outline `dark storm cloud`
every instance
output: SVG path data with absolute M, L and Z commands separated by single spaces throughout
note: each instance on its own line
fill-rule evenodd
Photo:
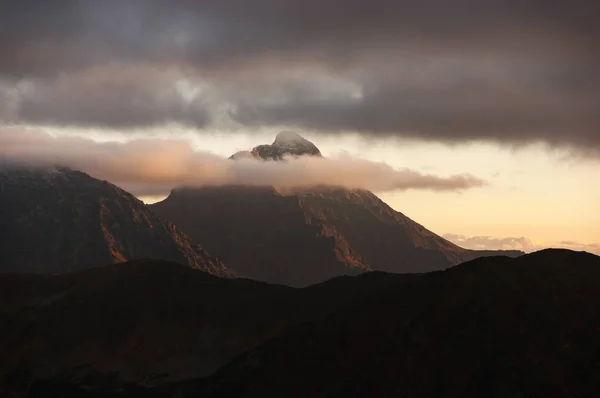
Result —
M 473 47 L 529 49 L 533 43 L 538 51 L 567 51 L 580 56 L 592 56 L 598 32 L 595 15 L 597 8 L 592 1 L 457 0 L 450 2 L 439 0 L 374 0 L 367 2 L 360 0 L 284 1 L 276 0 L 253 0 L 250 5 L 246 0 L 103 0 L 62 0 L 49 2 L 45 0 L 24 0 L 4 4 L 0 19 L 0 36 L 4 42 L 5 55 L 0 66 L 3 72 L 21 74 L 70 69 L 112 60 L 171 61 L 176 60 L 207 65 L 272 53 L 283 54 L 296 52 L 333 59 L 352 59 L 378 47 L 419 44 L 460 49 Z
M 202 128 L 210 121 L 209 113 L 224 103 L 230 106 L 233 119 L 246 126 L 288 125 L 332 133 L 341 130 L 368 134 L 405 135 L 449 141 L 480 139 L 515 142 L 539 140 L 582 147 L 600 148 L 600 72 L 598 6 L 590 0 L 559 1 L 555 0 L 419 0 L 324 0 L 320 1 L 242 0 L 61 0 L 24 0 L 1 5 L 0 22 L 0 78 L 15 82 L 38 81 L 37 93 L 21 100 L 16 111 L 21 119 L 38 122 L 121 125 L 141 125 L 176 119 Z M 157 94 L 138 82 L 118 81 L 106 85 L 97 99 L 72 84 L 68 95 L 58 89 L 55 80 L 93 68 L 105 68 L 109 79 L 112 64 L 163 67 L 177 65 L 195 69 L 204 81 L 214 82 L 222 92 L 189 105 Z M 329 86 L 319 87 L 318 95 L 304 87 L 312 77 L 278 85 L 278 76 L 298 69 L 334 76 L 357 88 L 352 92 L 325 92 Z M 263 88 L 246 82 L 260 80 L 266 74 Z M 143 78 L 132 73 L 126 78 L 135 81 Z
M 129 69 L 120 67 L 108 67 L 110 68 L 90 69 L 52 80 L 38 80 L 17 87 L 17 110 L 13 116 L 16 121 L 25 121 L 31 123 L 115 127 L 131 127 L 169 122 L 178 122 L 200 127 L 206 126 L 212 119 L 202 96 L 187 97 L 177 87 L 169 73 L 146 68 Z
M 322 88 L 311 89 L 309 82 L 299 82 L 297 87 L 287 87 L 286 95 L 272 95 L 276 99 L 270 102 L 268 86 L 262 88 L 262 97 L 242 98 L 232 109 L 230 114 L 233 119 L 247 126 L 280 125 L 326 132 L 357 131 L 367 134 L 384 135 L 402 134 L 403 136 L 447 141 L 480 140 L 506 141 L 516 143 L 527 141 L 545 141 L 552 144 L 570 144 L 580 147 L 600 147 L 600 92 L 595 71 L 579 71 L 580 75 L 573 75 L 574 71 L 550 65 L 532 65 L 528 71 L 515 68 L 508 78 L 498 78 L 491 69 L 478 77 L 471 62 L 467 60 L 460 71 L 444 70 L 440 75 L 436 72 L 425 74 L 427 81 L 415 82 L 416 77 L 410 73 L 400 76 L 358 82 L 356 91 L 323 96 Z M 270 87 L 276 92 L 281 86 Z

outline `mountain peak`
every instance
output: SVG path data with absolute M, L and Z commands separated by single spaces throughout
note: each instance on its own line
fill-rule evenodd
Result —
M 275 140 L 272 145 L 279 146 L 293 146 L 302 145 L 307 143 L 312 144 L 311 142 L 307 140 L 299 134 L 295 132 L 291 131 L 282 131 L 276 135 Z
M 282 160 L 286 155 L 297 156 L 315 156 L 322 157 L 321 153 L 317 146 L 297 133 L 290 131 L 282 131 L 276 135 L 275 141 L 271 144 L 258 145 L 250 151 L 240 151 L 229 158 L 234 160 L 248 158 L 255 158 L 263 160 Z

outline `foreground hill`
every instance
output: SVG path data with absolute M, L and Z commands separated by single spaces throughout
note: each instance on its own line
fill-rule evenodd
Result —
M 209 375 L 235 357 L 276 335 L 291 325 L 321 317 L 372 292 L 384 289 L 410 276 L 370 273 L 356 277 L 339 278 L 305 289 L 297 289 L 240 279 L 219 278 L 200 271 L 170 263 L 142 260 L 51 276 L 28 274 L 0 274 L 0 397 L 24 395 L 32 381 L 41 378 L 58 378 L 64 381 L 104 386 L 113 384 L 134 383 L 150 384 Z
M 326 316 L 317 316 L 307 322 L 293 323 L 268 341 L 238 357 L 207 378 L 184 380 L 152 387 L 143 384 L 109 385 L 99 377 L 75 380 L 67 375 L 35 382 L 30 392 L 31 397 L 132 397 L 463 397 L 598 397 L 600 389 L 600 257 L 563 250 L 548 250 L 514 259 L 503 257 L 481 258 L 444 271 L 403 276 L 371 272 L 357 277 L 339 278 L 311 288 L 298 290 L 244 281 L 222 281 L 230 287 L 223 296 L 218 295 L 209 308 L 228 308 L 222 297 L 236 297 L 239 309 L 257 327 L 237 332 L 236 336 L 262 329 L 264 317 L 256 317 L 256 307 L 276 318 L 287 312 L 282 308 L 306 308 L 287 298 L 297 293 L 303 303 L 326 303 L 348 293 L 356 295 L 356 300 L 348 301 Z M 220 321 L 231 326 L 229 334 L 213 333 L 212 345 L 231 340 L 239 323 L 230 308 Z M 157 347 L 172 346 L 172 339 L 151 333 L 148 338 L 134 341 Z M 181 325 L 174 319 L 184 319 L 196 305 L 186 304 L 161 331 L 170 324 Z M 166 311 L 167 305 L 145 314 L 144 319 L 156 319 Z M 137 344 L 130 343 L 120 352 L 125 362 Z M 256 291 L 261 290 L 273 300 L 259 301 Z M 213 329 L 198 324 L 191 334 Z M 148 324 L 137 319 L 131 322 L 146 330 Z M 114 331 L 112 342 L 125 335 Z M 173 291 L 186 283 L 174 282 Z M 60 329 L 56 324 L 48 323 L 48 327 Z M 92 335 L 91 342 L 103 341 Z M 214 317 L 200 316 L 206 322 Z
M 338 275 L 352 275 L 372 269 L 398 273 L 421 272 L 444 269 L 453 265 L 482 256 L 497 255 L 517 256 L 524 253 L 518 251 L 496 252 L 481 252 L 464 249 L 440 237 L 386 204 L 370 191 L 326 186 L 297 189 L 266 187 L 226 186 L 227 187 L 183 188 L 174 190 L 168 198 L 151 206 L 157 213 L 171 220 L 194 239 L 220 258 L 238 275 L 267 282 L 301 286 L 319 282 Z M 251 151 L 236 153 L 232 159 L 251 157 L 268 161 L 279 160 L 286 156 L 322 156 L 315 145 L 295 133 L 285 132 L 279 134 L 272 145 L 259 145 Z
M 208 396 L 365 397 L 600 397 L 600 256 L 563 250 L 547 250 L 515 259 L 500 257 L 485 258 L 403 282 L 386 292 L 347 309 L 341 310 L 323 320 L 291 329 L 228 365 L 208 381 L 179 387 L 186 397 L 200 391 Z
M 199 246 L 195 245 L 172 224 L 162 219 L 135 197 L 112 184 L 95 179 L 84 173 L 60 167 L 44 168 L 19 168 L 2 166 L 0 173 L 0 272 L 29 272 L 56 273 L 137 258 L 153 258 L 173 261 L 217 275 L 226 276 L 228 272 L 222 263 Z

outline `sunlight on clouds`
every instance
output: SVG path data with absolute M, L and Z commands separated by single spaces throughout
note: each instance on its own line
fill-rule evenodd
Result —
M 24 131 L 13 129 L 0 130 L 0 160 L 43 166 L 58 164 L 86 172 L 97 178 L 106 179 L 138 195 L 160 195 L 180 186 L 240 185 L 301 187 L 321 185 L 331 185 L 378 191 L 421 189 L 438 191 L 470 189 L 485 186 L 485 181 L 464 173 L 441 177 L 404 168 L 394 168 L 384 163 L 354 158 L 347 155 L 329 158 L 307 156 L 295 158 L 285 158 L 282 162 L 260 161 L 252 158 L 233 161 L 211 153 L 196 151 L 189 141 L 180 139 L 149 138 L 132 140 L 125 142 L 98 142 L 91 139 L 73 136 L 54 137 L 41 131 Z

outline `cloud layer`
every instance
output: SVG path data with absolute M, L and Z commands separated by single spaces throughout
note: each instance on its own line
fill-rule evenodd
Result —
M 225 122 L 249 130 L 270 126 L 297 128 L 327 133 L 356 132 L 366 135 L 395 135 L 452 142 L 478 140 L 517 143 L 538 141 L 600 151 L 600 72 L 598 6 L 594 1 L 522 0 L 403 0 L 338 0 L 306 1 L 253 0 L 251 8 L 242 0 L 199 1 L 179 0 L 139 0 L 121 1 L 69 0 L 63 1 L 25 0 L 4 5 L 0 18 L 0 117 L 12 123 L 128 127 L 152 125 L 174 121 L 201 129 L 219 130 Z
M 600 255 L 600 244 L 586 244 L 573 241 L 563 241 L 547 244 L 524 237 L 513 237 L 501 238 L 486 236 L 469 236 L 454 234 L 445 234 L 444 238 L 449 240 L 458 245 L 469 249 L 478 250 L 521 250 L 527 252 L 531 252 L 541 250 L 549 247 L 558 248 L 564 248 L 579 251 L 585 251 Z
M 210 123 L 211 115 L 201 96 L 186 99 L 186 94 L 176 83 L 176 75 L 166 70 L 158 70 L 154 68 L 127 68 L 111 65 L 103 67 L 92 68 L 51 79 L 37 79 L 20 83 L 10 88 L 4 88 L 6 103 L 12 93 L 13 113 L 10 117 L 14 122 L 20 120 L 36 124 L 93 126 L 112 127 L 132 127 L 176 122 L 203 127 Z
M 172 188 L 180 186 L 244 185 L 294 187 L 322 185 L 332 185 L 381 191 L 416 189 L 427 189 L 437 191 L 461 190 L 483 186 L 485 182 L 469 174 L 444 177 L 424 174 L 408 169 L 399 170 L 384 164 L 344 156 L 333 159 L 306 157 L 277 162 L 250 159 L 233 161 L 208 153 L 195 151 L 187 141 L 152 139 L 130 141 L 126 143 L 107 142 L 99 143 L 89 139 L 69 136 L 53 137 L 41 131 L 30 130 L 0 129 L 0 160 L 27 165 L 49 165 L 58 164 L 84 171 L 97 178 L 105 179 L 119 185 L 137 195 L 156 195 L 167 194 Z

